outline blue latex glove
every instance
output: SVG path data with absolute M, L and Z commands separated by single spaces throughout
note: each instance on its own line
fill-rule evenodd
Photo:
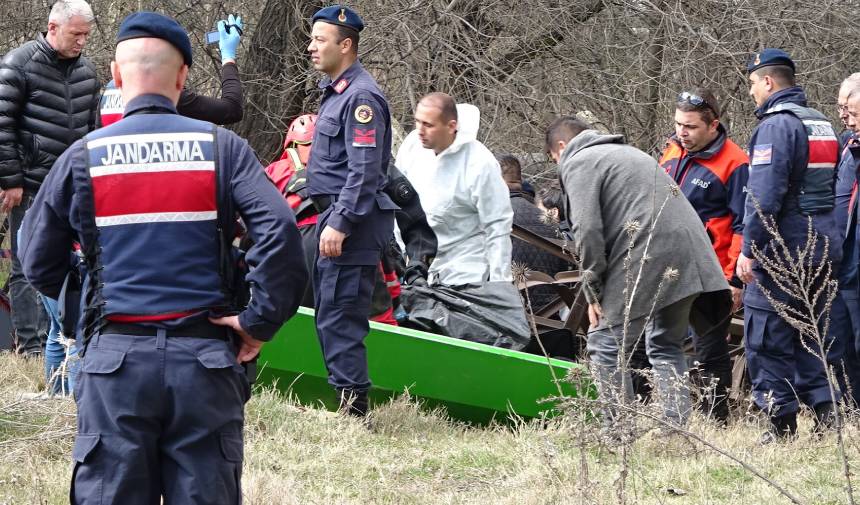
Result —
M 237 26 L 241 29 L 243 28 L 242 24 L 241 17 L 234 17 L 231 13 L 226 20 L 218 20 L 217 27 L 219 34 L 219 47 L 222 58 L 222 65 L 228 60 L 235 61 L 237 48 L 240 42 L 241 36 L 238 30 L 231 26 L 228 32 L 228 25 L 233 25 Z

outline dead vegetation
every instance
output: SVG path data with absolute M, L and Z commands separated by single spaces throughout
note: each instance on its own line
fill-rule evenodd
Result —
M 511 2 L 499 0 L 390 0 L 384 1 L 353 0 L 346 3 L 358 10 L 368 24 L 361 41 L 361 59 L 378 79 L 390 102 L 393 118 L 408 131 L 417 98 L 430 91 L 448 91 L 459 101 L 476 104 L 482 111 L 481 139 L 493 150 L 514 152 L 527 161 L 526 171 L 542 183 L 551 183 L 555 173 L 543 157 L 543 128 L 557 115 L 587 110 L 611 131 L 626 135 L 633 145 L 654 154 L 671 130 L 673 100 L 680 90 L 698 85 L 712 87 L 723 104 L 724 122 L 740 145 L 744 145 L 755 122 L 744 69 L 751 52 L 770 46 L 787 49 L 798 63 L 799 79 L 809 93 L 811 104 L 835 118 L 835 98 L 839 82 L 856 69 L 858 28 L 853 17 L 858 0 L 747 0 L 741 1 L 719 0 L 592 0 Z M 203 34 L 228 13 L 241 13 L 247 25 L 238 60 L 246 91 L 246 119 L 234 129 L 248 139 L 265 162 L 278 154 L 286 127 L 299 113 L 316 109 L 320 95 L 315 83 L 320 76 L 310 68 L 306 50 L 310 15 L 325 3 L 289 0 L 91 0 L 98 20 L 86 53 L 97 63 L 102 79 L 107 80 L 115 32 L 121 17 L 137 9 L 157 10 L 173 15 L 187 28 L 196 51 L 189 86 L 204 92 L 217 84 L 218 50 L 202 43 Z M 0 6 L 4 29 L 0 35 L 0 55 L 44 30 L 51 0 L 5 0 Z
M 545 422 L 520 422 L 510 426 L 470 427 L 448 421 L 439 413 L 421 412 L 413 401 L 400 400 L 375 410 L 371 431 L 358 422 L 319 410 L 300 407 L 268 388 L 255 395 L 247 407 L 244 491 L 246 504 L 399 504 L 615 504 L 620 456 L 617 449 L 600 441 L 599 423 L 572 414 Z M 728 429 L 720 429 L 695 416 L 688 430 L 697 437 L 662 437 L 655 430 L 630 443 L 627 504 L 713 504 L 790 503 L 774 487 L 695 439 L 699 437 L 739 457 L 788 490 L 803 504 L 844 504 L 844 484 L 832 434 L 817 442 L 807 435 L 811 417 L 801 417 L 801 438 L 789 444 L 760 447 L 753 443 L 766 423 L 754 416 L 737 419 Z M 74 404 L 69 400 L 21 401 L 21 393 L 39 388 L 42 364 L 3 354 L 0 361 L 0 504 L 66 503 L 71 467 L 70 455 L 74 426 Z M 860 458 L 856 417 L 846 427 L 847 454 L 855 466 Z

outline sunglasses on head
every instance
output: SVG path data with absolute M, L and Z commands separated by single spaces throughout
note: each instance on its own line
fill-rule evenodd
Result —
M 685 102 L 697 107 L 706 107 L 716 113 L 712 106 L 702 97 L 696 94 L 691 93 L 686 91 L 678 94 L 677 100 L 680 104 Z

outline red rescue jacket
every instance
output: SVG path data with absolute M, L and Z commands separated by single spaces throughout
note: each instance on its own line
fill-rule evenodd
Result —
M 307 185 L 306 159 L 304 162 L 298 148 L 286 148 L 279 160 L 269 165 L 265 170 L 267 174 L 284 196 L 296 215 L 297 223 L 299 227 L 317 224 L 317 214 L 309 197 Z

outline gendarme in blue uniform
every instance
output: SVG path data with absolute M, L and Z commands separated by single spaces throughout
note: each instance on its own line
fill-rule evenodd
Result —
M 69 251 L 76 240 L 87 254 L 97 324 L 84 356 L 75 394 L 78 405 L 78 431 L 73 450 L 72 503 L 152 504 L 163 498 L 165 503 L 238 504 L 241 500 L 240 478 L 243 458 L 243 413 L 250 389 L 228 329 L 209 323 L 207 317 L 229 306 L 220 272 L 218 213 L 241 216 L 254 243 L 247 253 L 252 298 L 238 317 L 242 327 L 257 340 L 268 340 L 297 309 L 307 277 L 299 235 L 292 212 L 270 180 L 247 143 L 228 130 L 177 115 L 174 104 L 165 96 L 151 94 L 135 97 L 127 105 L 123 119 L 76 142 L 56 161 L 24 222 L 20 257 L 27 277 L 39 291 L 56 299 L 69 266 Z
M 308 165 L 308 189 L 313 200 L 330 205 L 320 216 L 317 226 L 317 237 L 327 225 L 347 235 L 339 257 L 317 257 L 314 272 L 314 285 L 317 329 L 329 374 L 329 382 L 340 392 L 364 394 L 370 386 L 367 370 L 366 352 L 363 341 L 369 329 L 368 321 L 375 275 L 381 252 L 393 230 L 394 210 L 398 208 L 383 191 L 391 147 L 390 114 L 385 97 L 370 74 L 357 61 L 333 81 L 327 77 L 319 86 L 324 90 Z
M 792 252 L 806 244 L 809 217 L 819 237 L 816 256 L 821 259 L 825 236 L 829 241 L 829 258 L 837 269 L 841 253 L 841 242 L 834 218 L 834 174 L 838 153 L 838 141 L 832 127 L 820 113 L 807 107 L 805 94 L 800 87 L 794 86 L 774 92 L 755 112 L 760 121 L 753 133 L 749 149 L 750 165 L 742 253 L 749 258 L 754 258 L 753 244 L 766 255 L 772 257 L 776 254 L 771 244 L 772 239 L 754 205 L 755 198 L 762 213 L 774 219 L 778 232 Z M 812 407 L 830 401 L 828 383 L 820 360 L 801 345 L 799 332 L 777 314 L 761 288 L 767 289 L 776 300 L 797 306 L 798 301 L 779 289 L 757 261 L 754 270 L 756 281 L 746 286 L 744 301 L 745 311 L 746 353 L 756 403 L 773 416 L 793 416 L 798 409 L 799 400 Z

